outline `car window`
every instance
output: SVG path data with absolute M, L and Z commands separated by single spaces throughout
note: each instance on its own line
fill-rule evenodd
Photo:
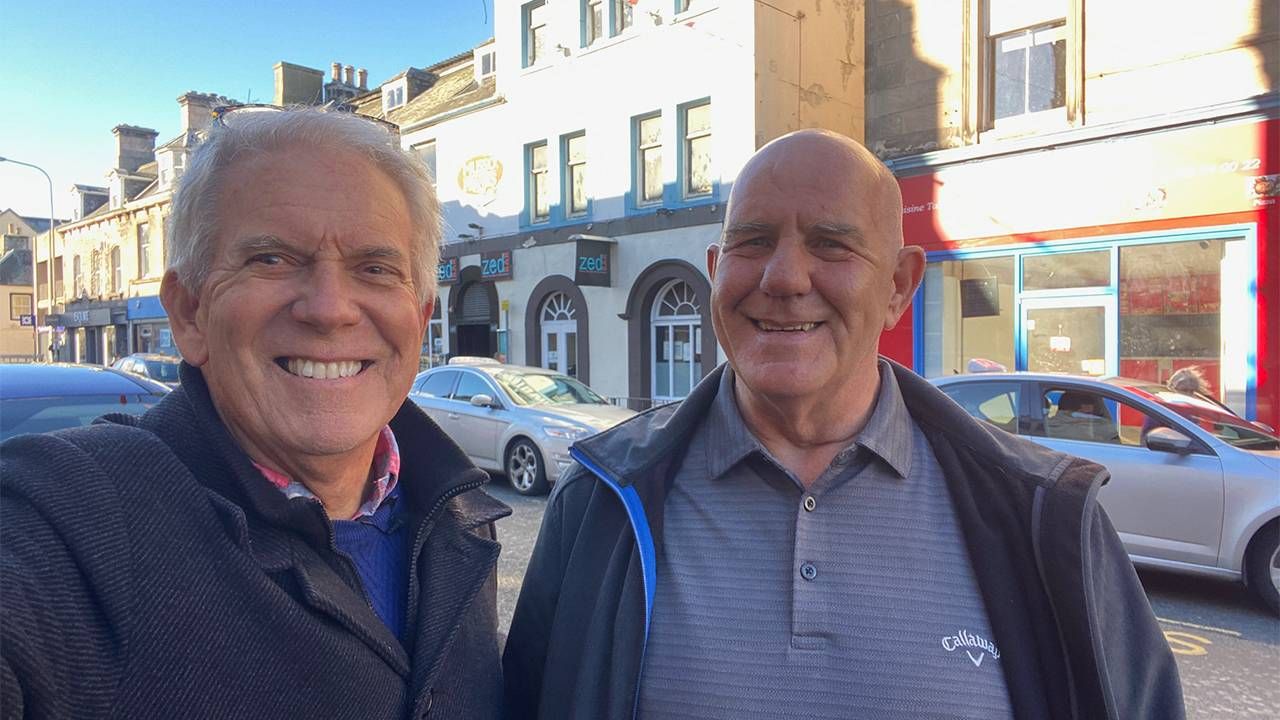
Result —
M 452 370 L 447 370 L 426 375 L 419 383 L 415 391 L 432 397 L 447 398 L 459 373 Z
M 607 401 L 584 384 L 577 380 L 564 375 L 541 373 L 525 373 L 510 371 L 503 371 L 495 374 L 495 378 L 518 405 L 566 404 L 607 404 Z
M 1045 418 L 1044 437 L 1140 447 L 1145 445 L 1146 436 L 1153 428 L 1168 426 L 1163 420 L 1126 401 L 1102 393 L 1079 387 L 1049 387 L 1042 392 L 1041 403 Z
M 175 362 L 159 361 L 134 361 L 141 362 L 145 365 L 147 375 L 152 378 L 162 382 L 179 382 L 179 364 Z
M 116 412 L 140 414 L 162 399 L 163 395 L 130 395 L 111 394 L 57 398 L 17 398 L 0 401 L 0 441 L 23 433 L 42 433 L 67 428 L 87 425 L 101 415 Z
M 1144 385 L 1140 386 L 1125 386 L 1130 390 L 1139 394 L 1188 420 L 1223 441 L 1236 447 L 1248 450 L 1268 451 L 1280 449 L 1280 439 L 1235 414 L 1231 409 L 1210 397 L 1176 392 L 1161 385 Z
M 1019 387 L 1018 383 L 1000 382 L 953 383 L 941 388 L 944 392 L 974 417 L 987 421 L 1008 432 L 1017 433 L 1021 431 L 1019 420 Z
M 474 373 L 464 372 L 462 374 L 457 387 L 453 395 L 453 399 L 463 402 L 469 402 L 474 395 L 483 394 L 493 397 L 493 391 L 483 380 Z

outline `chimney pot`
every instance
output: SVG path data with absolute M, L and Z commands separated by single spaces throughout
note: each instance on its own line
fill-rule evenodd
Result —
M 333 62 L 331 65 L 331 82 L 341 82 L 342 65 L 338 62 Z
M 360 90 L 367 90 L 367 69 L 361 67 L 357 72 L 358 86 Z
M 350 85 L 354 85 L 354 67 L 351 65 L 346 65 L 344 69 L 345 79 L 345 84 Z

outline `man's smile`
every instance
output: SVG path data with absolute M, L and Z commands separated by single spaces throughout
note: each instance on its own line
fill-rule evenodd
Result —
M 359 374 L 373 364 L 373 360 L 344 360 L 328 361 L 319 359 L 299 357 L 276 357 L 275 362 L 280 368 L 293 375 L 313 379 L 336 379 L 352 377 Z

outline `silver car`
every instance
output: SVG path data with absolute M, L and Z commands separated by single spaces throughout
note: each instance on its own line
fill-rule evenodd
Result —
M 935 378 L 931 381 L 972 415 L 1051 448 L 1098 462 L 1110 469 L 1111 479 L 1098 495 L 1135 565 L 1242 580 L 1274 611 L 1280 613 L 1280 443 L 1271 428 L 1244 419 L 1210 398 L 1176 392 L 1153 382 L 1116 377 L 1095 379 L 1060 375 L 1020 373 L 986 373 Z
M 457 358 L 450 363 L 418 374 L 409 396 L 459 444 L 476 465 L 487 470 L 505 472 L 515 490 L 526 495 L 545 494 L 572 462 L 567 451 L 573 442 L 610 427 L 635 414 L 632 410 L 616 407 L 576 379 L 546 369 L 505 364 L 485 360 Z

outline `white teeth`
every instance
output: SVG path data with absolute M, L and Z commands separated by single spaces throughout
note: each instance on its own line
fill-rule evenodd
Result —
M 808 331 L 816 327 L 819 324 L 815 322 L 810 322 L 791 325 L 777 325 L 761 321 L 757 321 L 760 328 L 766 331 L 780 331 L 785 332 Z
M 357 374 L 363 369 L 362 361 L 345 361 L 323 362 L 297 358 L 290 358 L 285 362 L 287 371 L 297 376 L 316 379 L 335 379 L 351 377 Z

